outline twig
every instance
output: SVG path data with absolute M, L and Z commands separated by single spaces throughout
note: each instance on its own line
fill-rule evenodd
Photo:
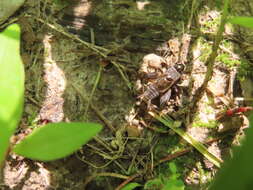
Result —
M 193 17 L 194 13 L 194 12 L 196 9 L 196 0 L 193 0 L 192 2 L 191 11 L 187 26 L 187 30 L 189 31 L 191 27 Z
M 216 34 L 212 48 L 212 52 L 208 58 L 206 62 L 207 68 L 207 70 L 203 84 L 197 89 L 192 102 L 189 109 L 190 110 L 194 113 L 196 112 L 195 110 L 197 109 L 197 105 L 199 101 L 202 97 L 209 81 L 211 80 L 213 73 L 213 69 L 216 57 L 217 58 L 219 45 L 222 39 L 222 34 L 223 34 L 227 16 L 228 14 L 228 1 L 225 1 L 225 3 L 223 9 L 223 13 L 221 19 L 220 26 L 219 26 L 217 34 Z
M 89 182 L 91 182 L 94 178 L 103 176 L 104 177 L 109 177 L 107 176 L 112 177 L 124 179 L 128 179 L 130 177 L 123 175 L 115 173 L 105 172 L 103 173 L 98 173 L 91 176 L 87 178 L 84 182 L 84 190 L 85 188 Z
M 86 160 L 82 157 L 80 157 L 76 152 L 76 157 L 81 161 L 90 166 L 96 169 L 101 169 L 106 167 L 111 164 L 114 160 L 110 160 L 106 163 L 100 166 L 98 166 Z
M 95 91 L 100 80 L 102 71 L 102 67 L 100 64 L 99 69 L 99 70 L 96 77 L 95 82 L 92 89 L 91 93 L 88 99 L 86 108 L 84 114 L 86 119 L 87 117 L 87 113 L 93 97 Z
M 162 163 L 173 160 L 174 159 L 180 157 L 178 156 L 186 155 L 184 154 L 191 152 L 189 151 L 193 150 L 193 147 L 189 147 L 189 148 L 184 149 L 177 152 L 173 154 L 171 154 L 159 160 L 159 161 L 154 164 L 154 167 L 156 167 Z M 119 190 L 127 184 L 132 181 L 137 177 L 143 175 L 145 172 L 145 170 L 142 170 L 142 171 L 130 177 L 120 184 L 115 190 Z M 216 142 L 225 137 L 225 134 L 224 136 L 216 138 L 209 140 L 206 142 L 204 143 L 206 144 L 210 144 L 214 142 Z
M 95 44 L 95 38 L 94 29 L 92 28 L 90 28 L 91 42 L 94 46 Z
M 154 167 L 156 167 L 162 163 L 165 162 L 170 161 L 189 152 L 194 149 L 191 147 L 184 149 L 177 152 L 173 154 L 171 154 L 161 159 L 156 163 L 155 162 Z M 119 190 L 125 186 L 127 184 L 132 181 L 137 177 L 143 174 L 144 173 L 144 169 L 143 171 L 132 176 L 127 179 L 118 186 L 115 190 Z M 214 138 L 216 139 L 212 139 L 206 142 L 206 144 L 210 144 L 219 140 L 221 139 L 219 138 Z
M 190 35 L 186 33 L 184 34 L 183 35 L 181 41 L 182 45 L 180 49 L 179 63 L 185 64 L 186 62 L 187 64 L 187 60 L 189 49 L 191 39 L 191 35 Z
M 230 55 L 234 60 L 239 60 L 240 58 L 240 57 L 230 50 L 224 46 L 223 45 L 219 45 L 219 48 Z
M 13 18 L 13 19 L 7 22 L 2 24 L 1 22 L 0 29 L 2 29 L 15 22 L 18 21 L 19 18 L 17 17 L 18 18 Z
M 174 159 L 187 153 L 191 151 L 192 149 L 193 151 L 193 147 L 189 147 L 189 148 L 184 149 L 177 152 L 173 154 L 171 154 L 161 159 L 154 165 L 155 167 L 164 162 L 173 160 Z M 225 138 L 223 137 L 219 138 L 217 138 L 209 140 L 206 142 L 204 143 L 206 144 L 210 144 L 214 142 L 216 142 L 222 138 Z
M 227 93 L 229 98 L 232 100 L 234 99 L 233 94 L 233 87 L 236 77 L 236 75 L 237 71 L 235 67 L 230 73 L 229 79 L 228 92 L 229 93 Z
M 193 138 L 187 133 L 185 132 L 181 129 L 179 127 L 181 123 L 178 123 L 178 121 L 174 121 L 164 116 L 162 117 L 152 112 L 150 112 L 148 113 L 166 126 L 170 128 L 181 137 L 190 144 L 197 150 L 205 157 L 211 162 L 218 167 L 220 167 L 220 166 L 223 161 L 218 157 L 217 157 L 207 150 L 207 149 L 204 145 Z
M 112 126 L 111 122 L 106 119 L 100 111 L 98 111 L 96 107 L 91 103 L 90 102 L 90 106 L 91 108 L 104 123 L 114 132 L 116 132 L 115 128 Z M 89 99 L 85 96 L 84 95 L 79 89 L 80 88 L 78 88 L 72 83 L 71 85 L 77 92 L 81 97 L 83 100 L 87 102 L 88 100 Z M 114 161 L 116 165 L 122 169 L 122 171 L 125 171 L 126 172 L 124 168 L 121 166 L 122 165 L 115 160 L 119 157 L 114 157 L 116 158 L 111 158 L 113 159 L 104 165 L 100 167 L 104 167 L 108 165 L 113 161 Z M 92 164 L 93 163 L 88 163 L 88 161 L 82 159 L 82 161 L 93 166 L 94 167 L 98 167 Z M 104 146 L 109 150 L 111 150 L 108 146 L 106 147 L 105 144 L 102 143 L 103 147 Z M 99 139 L 97 138 L 94 139 L 98 142 L 99 142 Z
M 27 99 L 30 101 L 39 108 L 43 107 L 33 98 L 29 96 L 27 96 Z
M 90 144 L 86 144 L 86 146 L 92 149 L 93 149 L 93 153 L 95 153 L 99 155 L 105 159 L 107 159 L 111 160 L 116 159 L 112 156 L 111 156 L 102 150 Z M 80 152 L 82 152 L 81 150 Z
M 100 80 L 101 75 L 102 71 L 102 67 L 103 66 L 99 65 L 99 70 L 96 77 L 95 82 L 90 95 L 88 100 L 86 108 L 84 114 L 85 118 L 87 118 L 87 114 L 91 100 L 92 100 L 93 96 L 94 93 Z M 95 39 L 94 30 L 92 29 L 90 29 L 91 37 L 91 42 L 94 46 L 95 44 Z
M 102 140 L 99 136 L 95 136 L 94 139 L 94 141 L 95 139 L 97 143 L 100 144 L 109 151 L 112 152 L 113 152 L 113 151 L 107 143 Z
M 62 34 L 71 39 L 73 39 L 79 42 L 88 48 L 92 50 L 99 55 L 104 58 L 107 58 L 107 55 L 111 52 L 107 49 L 82 40 L 77 36 L 70 33 L 66 32 L 63 30 L 49 23 L 48 23 L 41 19 L 36 17 L 34 17 L 34 19 L 46 25 L 50 28 Z M 118 65 L 116 62 L 111 61 L 114 66 L 115 66 L 128 87 L 130 90 L 131 88 L 131 84 L 128 80 L 124 74 L 122 70 Z M 32 17 L 32 15 L 27 15 L 29 14 L 25 15 L 28 17 Z
M 107 120 L 101 112 L 91 103 L 90 102 L 90 106 L 91 108 L 104 123 L 114 132 L 116 131 L 112 124 L 111 124 L 109 120 Z M 85 96 L 83 94 L 79 89 L 80 88 L 78 88 L 72 83 L 71 85 L 78 93 L 85 102 L 88 102 L 88 98 Z
M 161 159 L 154 165 L 155 167 L 164 162 L 172 160 L 189 152 L 193 149 L 190 147 L 191 148 L 187 148 L 179 151 L 173 154 L 171 154 Z
M 121 189 L 127 184 L 133 180 L 140 175 L 142 174 L 136 174 L 132 176 L 131 176 L 128 178 L 118 186 L 114 189 L 116 190 L 120 190 Z
M 67 32 L 66 32 L 63 30 L 57 27 L 52 24 L 48 23 L 41 19 L 36 17 L 33 17 L 33 18 L 41 23 L 45 24 L 46 25 L 50 28 L 64 35 L 69 38 L 73 39 L 79 42 L 95 52 L 99 55 L 105 58 L 107 57 L 107 52 L 109 52 L 110 51 L 105 48 L 98 46 L 92 44 L 82 40 L 78 37 Z M 32 15 L 27 15 L 29 14 L 25 15 L 28 17 L 32 17 Z M 104 51 L 105 53 L 101 52 Z
M 116 68 L 120 74 L 122 78 L 126 83 L 127 87 L 131 90 L 132 89 L 132 85 L 131 84 L 125 75 L 120 67 L 115 61 L 111 61 L 111 62 Z

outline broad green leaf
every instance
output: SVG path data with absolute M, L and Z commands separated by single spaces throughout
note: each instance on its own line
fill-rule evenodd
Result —
M 145 183 L 144 188 L 146 190 L 151 190 L 160 188 L 163 184 L 162 180 L 160 178 L 157 178 L 150 180 Z
M 245 190 L 252 189 L 253 185 L 253 163 L 252 165 L 253 153 L 253 113 L 251 113 L 249 117 L 250 122 L 250 126 L 248 130 L 247 128 L 245 132 L 246 135 L 244 141 L 242 142 L 242 146 L 238 147 L 235 147 L 234 151 L 233 158 L 225 162 L 223 167 L 219 172 L 210 189 L 211 190 L 221 190 L 225 189 L 234 190 Z
M 9 138 L 14 132 L 20 120 L 23 108 L 24 86 L 24 70 L 21 58 L 19 53 L 20 39 L 20 28 L 16 23 L 7 27 L 0 35 L 0 165 L 5 157 L 5 155 L 9 145 Z
M 1 0 L 0 3 L 0 22 L 1 24 L 7 20 L 8 18 L 9 17 L 14 14 L 17 9 L 18 11 L 18 9 L 24 2 L 24 0 Z
M 184 190 L 185 186 L 182 180 L 181 180 L 177 178 L 181 175 L 177 174 L 177 168 L 175 163 L 174 162 L 170 162 L 169 165 L 170 170 L 172 173 L 172 174 L 168 180 L 166 180 L 164 185 L 162 189 L 163 190 Z
M 170 171 L 174 174 L 178 173 L 177 172 L 176 164 L 174 162 L 170 162 L 169 165 Z
M 34 131 L 18 144 L 14 146 L 13 151 L 18 154 L 25 157 L 36 160 L 48 161 L 57 159 L 62 158 L 71 154 L 82 146 L 86 143 L 102 129 L 101 125 L 93 123 L 50 123 L 45 126 L 35 129 Z
M 182 180 L 172 179 L 174 180 L 169 180 L 165 182 L 167 183 L 165 183 L 163 188 L 161 189 L 164 190 L 184 190 L 185 188 L 185 186 Z
M 227 21 L 233 24 L 237 24 L 241 26 L 251 28 L 253 29 L 253 17 L 234 17 L 230 19 Z
M 120 190 L 133 190 L 137 187 L 141 186 L 141 184 L 135 183 L 130 183 L 126 185 Z

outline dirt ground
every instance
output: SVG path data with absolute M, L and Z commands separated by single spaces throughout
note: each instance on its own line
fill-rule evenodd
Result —
M 102 132 L 93 140 L 69 157 L 59 160 L 45 163 L 31 160 L 12 154 L 8 158 L 5 169 L 5 186 L 1 189 L 24 190 L 48 190 L 119 189 L 121 183 L 130 178 L 143 185 L 149 180 L 168 175 L 167 163 L 162 159 L 175 162 L 186 189 L 200 189 L 208 185 L 218 169 L 178 136 L 148 115 L 146 103 L 140 102 L 140 96 L 148 85 L 142 78 L 140 73 L 147 65 L 154 64 L 150 70 L 166 66 L 157 66 L 156 58 L 151 58 L 151 63 L 146 63 L 144 57 L 150 54 L 155 54 L 169 64 L 183 63 L 185 67 L 177 84 L 180 90 L 172 91 L 172 96 L 166 106 L 157 110 L 168 114 L 174 119 L 184 123 L 183 129 L 200 142 L 205 143 L 209 141 L 208 150 L 221 159 L 229 158 L 229 149 L 232 144 L 237 144 L 242 136 L 243 128 L 247 127 L 247 119 L 244 115 L 217 121 L 217 116 L 226 108 L 233 108 L 236 97 L 245 98 L 243 105 L 250 105 L 253 92 L 248 86 L 252 86 L 252 67 L 253 53 L 252 48 L 253 38 L 249 31 L 241 28 L 237 29 L 226 28 L 214 69 L 214 75 L 196 109 L 179 114 L 183 109 L 193 101 L 196 89 L 201 86 L 207 69 L 205 63 L 211 51 L 212 42 L 220 19 L 221 7 L 218 1 L 158 0 L 154 1 L 116 0 L 73 0 L 50 0 L 42 1 L 28 0 L 15 15 L 22 29 L 21 54 L 25 68 L 26 79 L 25 84 L 25 103 L 23 119 L 16 134 L 15 142 L 31 132 L 32 128 L 45 122 L 76 121 L 101 123 L 104 127 Z M 232 4 L 231 12 L 235 15 L 253 16 L 253 3 L 249 1 L 238 1 Z M 154 104 L 159 107 L 155 100 Z

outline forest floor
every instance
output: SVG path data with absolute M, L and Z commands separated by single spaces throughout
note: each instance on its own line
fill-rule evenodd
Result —
M 15 137 L 16 142 L 31 132 L 33 128 L 48 122 L 73 121 L 102 123 L 104 127 L 102 132 L 94 139 L 74 154 L 63 159 L 46 163 L 27 159 L 11 154 L 7 161 L 5 169 L 5 189 L 19 190 L 52 189 L 66 190 L 101 189 L 121 189 L 124 184 L 141 185 L 138 189 L 160 189 L 174 183 L 179 184 L 180 189 L 205 189 L 213 179 L 218 169 L 216 165 L 195 149 L 180 136 L 150 115 L 151 112 L 169 116 L 174 121 L 180 122 L 180 128 L 199 143 L 205 145 L 210 153 L 221 162 L 231 156 L 231 146 L 239 144 L 248 123 L 247 117 L 243 114 L 236 114 L 231 117 L 224 115 L 225 111 L 240 106 L 252 106 L 253 89 L 251 89 L 252 83 L 253 37 L 248 30 L 227 25 L 215 60 L 213 76 L 202 96 L 194 108 L 188 106 L 195 100 L 197 90 L 203 82 L 207 71 L 206 62 L 212 51 L 213 40 L 220 22 L 222 5 L 214 1 L 162 0 L 146 1 L 124 0 L 77 0 L 73 1 L 61 0 L 52 0 L 40 1 L 28 0 L 16 14 L 22 30 L 21 54 L 25 68 L 26 79 L 25 103 L 23 118 Z M 178 64 L 184 66 L 183 71 L 178 71 L 181 77 L 173 82 L 171 98 L 167 99 L 161 107 L 158 101 L 171 89 L 162 89 L 150 103 L 143 101 L 143 97 L 151 85 L 159 85 L 158 81 L 170 67 L 177 68 Z M 253 3 L 248 0 L 231 4 L 233 15 L 253 16 Z

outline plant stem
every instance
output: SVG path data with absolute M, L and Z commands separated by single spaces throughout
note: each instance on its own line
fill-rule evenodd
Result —
M 130 177 L 128 176 L 127 176 L 115 173 L 105 172 L 103 173 L 98 173 L 91 176 L 86 179 L 84 183 L 84 187 L 95 178 L 98 177 L 102 177 L 100 176 L 107 177 L 113 177 L 123 179 L 127 179 Z
M 227 19 L 228 11 L 229 0 L 225 0 L 222 14 L 221 21 L 219 26 L 218 31 L 214 40 L 214 42 L 212 48 L 212 52 L 210 56 L 208 58 L 206 62 L 207 68 L 207 70 L 203 84 L 197 89 L 192 102 L 193 102 L 190 106 L 190 108 L 191 112 L 195 113 L 196 108 L 197 110 L 197 105 L 199 101 L 202 97 L 204 93 L 209 81 L 211 80 L 213 73 L 213 69 L 216 57 L 217 57 L 218 53 L 219 44 L 223 38 L 222 35 L 224 31 L 225 25 Z
M 204 145 L 193 138 L 187 133 L 178 127 L 181 124 L 179 123 L 174 123 L 177 122 L 170 119 L 171 118 L 162 117 L 152 112 L 149 112 L 149 114 L 158 120 L 166 126 L 170 128 L 182 138 L 191 145 L 197 150 L 206 158 L 215 165 L 219 168 L 221 164 L 223 161 L 218 157 L 217 157 L 207 150 L 207 149 Z
M 90 102 L 90 106 L 91 108 L 104 123 L 110 128 L 112 132 L 115 132 L 116 130 L 113 126 L 110 121 L 106 119 L 106 117 L 91 103 L 93 102 Z M 79 88 L 74 84 L 72 83 L 71 85 L 76 91 L 85 102 L 88 102 L 88 99 L 86 94 L 83 93 L 85 92 L 81 92 L 80 88 Z
M 87 115 L 89 107 L 93 97 L 95 91 L 97 87 L 101 77 L 102 70 L 102 66 L 100 64 L 99 66 L 99 70 L 96 77 L 91 93 L 88 99 L 86 108 L 84 114 L 84 115 L 87 121 L 87 117 L 88 117 Z

